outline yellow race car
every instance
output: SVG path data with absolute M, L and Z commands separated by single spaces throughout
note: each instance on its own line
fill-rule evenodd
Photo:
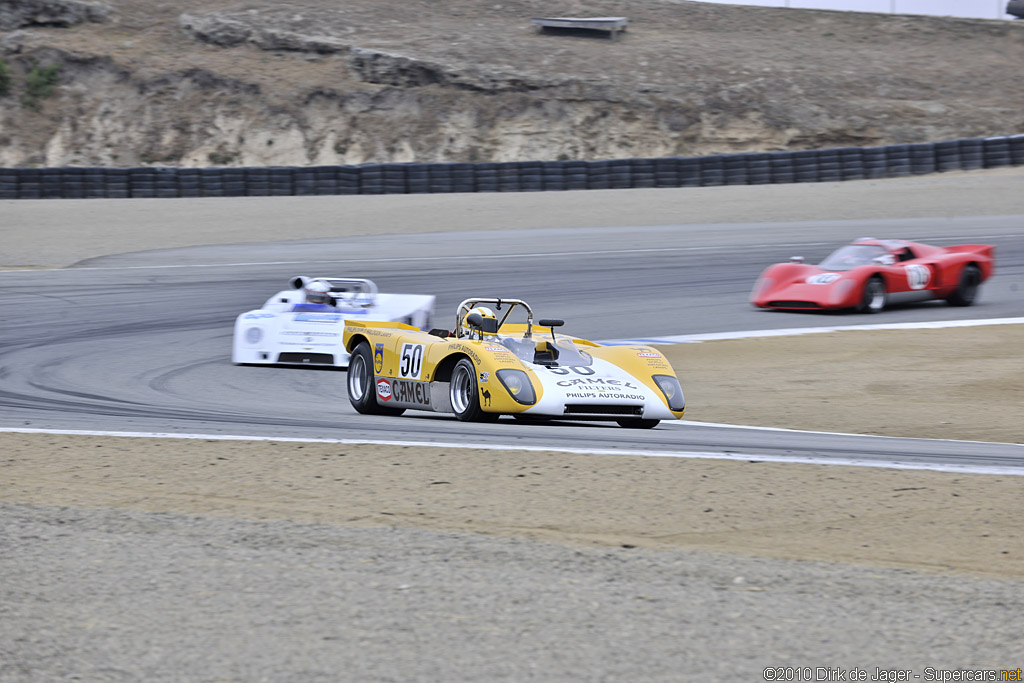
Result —
M 353 407 L 362 414 L 398 415 L 409 409 L 455 414 L 459 420 L 487 422 L 506 414 L 523 420 L 612 420 L 625 427 L 650 428 L 667 419 L 681 419 L 685 406 L 683 390 L 670 363 L 658 350 L 647 346 L 608 346 L 556 333 L 563 320 L 541 319 L 534 325 L 533 312 L 526 302 L 516 299 L 473 298 L 462 301 L 457 310 L 454 330 L 423 331 L 402 323 L 346 320 L 343 343 L 350 356 L 348 372 L 348 396 Z

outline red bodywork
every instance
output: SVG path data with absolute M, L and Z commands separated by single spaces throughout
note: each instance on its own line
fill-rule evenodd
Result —
M 867 283 L 874 277 L 882 278 L 889 303 L 952 298 L 960 285 L 965 267 L 973 264 L 981 274 L 979 283 L 988 279 L 994 271 L 994 245 L 961 245 L 941 247 L 900 240 L 861 239 L 853 243 L 849 247 L 880 247 L 879 254 L 892 254 L 848 269 L 830 268 L 794 262 L 776 264 L 767 268 L 758 279 L 751 293 L 750 301 L 756 307 L 786 310 L 812 310 L 861 309 L 863 305 Z M 839 251 L 821 263 L 827 264 Z

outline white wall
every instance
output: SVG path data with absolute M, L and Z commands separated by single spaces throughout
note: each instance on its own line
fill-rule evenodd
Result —
M 1014 17 L 1005 13 L 1007 0 L 699 0 L 705 2 L 810 9 L 823 9 L 861 11 L 887 13 L 916 14 L 997 19 L 1013 19 Z

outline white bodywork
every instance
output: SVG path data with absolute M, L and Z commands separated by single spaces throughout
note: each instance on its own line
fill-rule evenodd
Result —
M 233 342 L 232 362 L 238 364 L 312 365 L 347 367 L 350 359 L 343 345 L 344 320 L 401 322 L 428 330 L 435 303 L 435 296 L 429 295 L 378 293 L 375 283 L 366 279 L 297 276 L 290 281 L 292 289 L 279 292 L 267 300 L 261 308 L 243 313 L 236 319 Z M 332 309 L 320 311 L 292 311 L 296 305 L 305 303 L 304 287 L 315 280 L 330 286 L 335 305 Z
M 465 334 L 471 339 L 493 340 L 491 351 L 510 350 L 525 368 L 532 371 L 541 384 L 541 394 L 536 403 L 516 415 L 579 420 L 639 419 L 650 420 L 677 420 L 658 391 L 638 379 L 630 371 L 610 361 L 587 353 L 587 347 L 577 347 L 572 337 L 556 334 L 550 326 L 551 335 L 534 336 L 533 311 L 526 302 L 516 299 L 466 299 L 458 308 L 455 327 L 460 337 Z M 495 304 L 498 310 L 507 307 L 498 324 L 498 331 L 490 338 L 483 337 L 480 332 L 464 328 L 464 320 L 471 310 L 480 303 Z M 517 334 L 502 334 L 499 328 L 519 306 L 527 313 L 526 332 Z M 431 391 L 431 402 L 436 411 L 453 412 L 449 392 Z M 502 381 L 490 372 L 482 372 L 477 377 L 485 402 L 491 386 Z M 662 354 L 651 347 L 637 346 L 632 348 L 638 358 L 648 356 L 663 360 Z M 548 350 L 557 349 L 556 357 L 538 361 L 538 344 L 546 341 Z M 679 391 L 679 411 L 686 405 L 681 385 L 676 384 Z M 562 321 L 539 320 L 539 326 L 561 325 Z M 656 369 L 645 367 L 649 377 L 659 373 Z
M 543 394 L 538 403 L 521 413 L 525 415 L 541 415 L 566 419 L 607 418 L 612 414 L 625 418 L 631 417 L 660 420 L 672 420 L 676 418 L 666 406 L 661 396 L 621 368 L 603 359 L 593 358 L 593 365 L 561 367 L 527 364 L 537 375 L 543 385 Z M 617 410 L 631 405 L 637 411 L 633 414 L 622 413 Z M 602 407 L 608 409 L 607 413 L 595 412 Z

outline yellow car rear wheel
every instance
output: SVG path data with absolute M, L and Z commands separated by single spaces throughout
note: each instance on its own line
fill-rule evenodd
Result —
M 348 367 L 347 386 L 350 403 L 360 414 L 395 415 L 401 415 L 405 409 L 393 408 L 380 405 L 377 400 L 372 354 L 369 344 L 364 341 L 357 345 L 350 358 Z

